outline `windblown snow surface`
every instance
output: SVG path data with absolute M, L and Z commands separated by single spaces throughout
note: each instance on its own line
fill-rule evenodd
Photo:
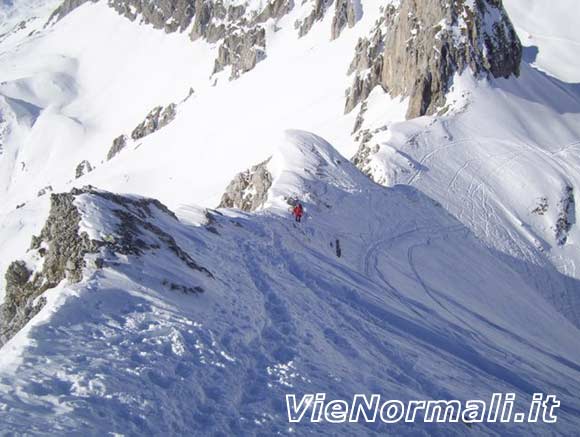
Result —
M 289 132 L 271 162 L 275 180 L 269 206 L 259 214 L 243 214 L 232 211 L 212 212 L 211 228 L 199 224 L 195 210 L 181 209 L 178 220 L 158 212 L 153 223 L 172 235 L 181 247 L 216 277 L 191 272 L 168 251 L 160 250 L 140 258 L 107 259 L 107 269 L 86 273 L 86 280 L 76 286 L 50 291 L 50 302 L 33 325 L 5 346 L 2 385 L 2 421 L 7 430 L 36 432 L 143 433 L 270 435 L 293 431 L 286 419 L 284 393 L 326 392 L 331 397 L 348 398 L 354 393 L 381 393 L 403 399 L 454 399 L 487 398 L 494 392 L 514 392 L 526 400 L 535 390 L 558 394 L 564 403 L 557 428 L 549 425 L 478 425 L 473 433 L 544 435 L 556 429 L 565 434 L 577 429 L 580 404 L 577 398 L 579 349 L 568 347 L 577 341 L 577 328 L 549 306 L 521 276 L 522 262 L 485 247 L 468 229 L 432 200 L 412 187 L 383 188 L 371 182 L 322 139 L 306 132 Z M 95 239 L 110 234 L 111 205 L 97 195 L 85 194 L 76 197 L 84 225 Z M 468 428 L 461 423 L 434 427 L 421 424 L 400 427 L 348 425 L 344 432 L 354 435 L 388 432 L 412 435 L 428 432 L 461 436 Z M 308 217 L 299 227 L 289 220 L 284 196 L 302 194 Z M 336 425 L 302 424 L 293 429 L 300 434 L 336 434 Z M 186 296 L 163 285 L 164 280 L 201 286 L 205 293 Z M 9 373 L 16 359 L 19 371 Z M 343 254 L 336 256 L 337 239 Z
M 331 13 L 298 40 L 293 23 L 311 4 L 299 5 L 280 20 L 267 22 L 267 57 L 250 72 L 230 83 L 225 73 L 209 79 L 217 47 L 200 40 L 192 43 L 186 34 L 168 34 L 118 16 L 103 2 L 87 3 L 54 25 L 44 26 L 58 2 L 16 1 L 0 2 L 0 272 L 13 261 L 26 258 L 32 235 L 38 235 L 48 215 L 50 196 L 37 194 L 91 184 L 104 190 L 159 199 L 176 213 L 177 219 L 160 209 L 149 219 L 214 276 L 191 270 L 164 245 L 139 257 L 104 253 L 105 269 L 87 268 L 82 283 L 63 283 L 46 293 L 48 305 L 0 351 L 0 432 L 4 434 L 101 435 L 379 435 L 577 435 L 580 428 L 580 239 L 575 208 L 562 205 L 580 186 L 580 72 L 575 1 L 504 1 L 525 47 L 521 77 L 481 82 L 467 75 L 456 77 L 447 115 L 405 121 L 406 103 L 375 89 L 369 99 L 363 128 L 373 132 L 374 154 L 367 169 L 374 182 L 348 162 L 360 145 L 351 134 L 358 109 L 344 116 L 344 92 L 352 80 L 346 74 L 358 38 L 369 34 L 383 1 L 362 1 L 362 20 L 330 43 Z M 535 391 L 557 395 L 561 402 L 557 424 L 440 424 L 370 425 L 288 424 L 284 395 L 326 392 L 329 398 L 350 399 L 355 393 L 377 393 L 391 399 L 489 399 L 493 392 L 513 392 L 527 401 Z M 254 213 L 213 209 L 233 175 L 269 157 L 274 180 L 265 207 Z M 86 193 L 76 197 L 84 229 L 97 239 L 114 239 L 114 206 L 102 195 Z M 177 117 L 168 127 L 131 144 L 110 162 L 105 159 L 115 137 L 131 132 L 155 106 L 177 103 Z M 286 197 L 304 200 L 307 220 L 299 226 L 290 221 Z M 75 167 L 87 159 L 95 170 L 75 180 Z M 555 226 L 564 211 L 570 221 L 563 241 Z M 202 287 L 203 293 L 184 294 L 178 287 Z M 6 285 L 1 275 L 0 301 Z

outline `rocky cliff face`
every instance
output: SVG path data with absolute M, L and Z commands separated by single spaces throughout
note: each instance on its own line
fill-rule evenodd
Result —
M 288 13 L 294 6 L 294 0 L 273 0 L 267 2 L 264 8 L 260 13 L 256 20 L 258 22 L 264 22 L 271 18 L 278 19 L 282 17 Z
M 298 31 L 299 38 L 306 35 L 316 23 L 322 21 L 329 10 L 334 2 L 335 5 L 334 12 L 331 28 L 331 40 L 338 38 L 343 30 L 347 27 L 353 27 L 362 15 L 362 8 L 360 0 L 311 0 L 311 11 L 302 19 L 295 22 L 295 27 Z
M 75 189 L 68 193 L 51 195 L 51 207 L 47 221 L 39 236 L 33 237 L 31 247 L 27 256 L 28 262 L 20 260 L 11 263 L 6 273 L 6 292 L 4 304 L 0 308 L 0 346 L 4 344 L 29 322 L 47 304 L 43 294 L 65 280 L 72 284 L 82 281 L 85 268 L 99 269 L 105 266 L 115 268 L 118 256 L 131 257 L 144 257 L 151 251 L 167 251 L 175 258 L 175 262 L 185 265 L 188 270 L 211 279 L 213 275 L 180 246 L 176 240 L 158 225 L 159 216 L 170 221 L 178 221 L 173 213 L 157 200 L 125 197 L 88 187 L 81 189 Z M 91 239 L 87 233 L 81 232 L 80 225 L 85 213 L 79 206 L 79 198 L 90 203 L 90 210 L 101 210 L 104 215 L 115 218 L 113 229 L 100 239 Z M 205 291 L 200 286 L 182 285 L 167 282 L 168 289 L 194 293 Z M 86 257 L 93 253 L 92 262 Z
M 256 64 L 266 56 L 266 33 L 262 23 L 271 18 L 279 18 L 290 10 L 291 1 L 285 0 L 279 0 L 269 3 L 261 10 L 255 10 L 244 4 L 234 4 L 226 5 L 223 1 L 195 0 L 195 15 L 191 35 L 192 40 L 202 38 L 211 43 L 220 43 L 212 74 L 218 73 L 231 66 L 230 80 L 236 79 L 242 74 L 254 68 Z
M 364 46 L 371 46 L 370 42 L 360 42 L 353 63 L 357 64 L 353 87 L 349 90 L 345 109 L 349 111 L 368 96 L 367 90 L 380 85 L 393 96 L 410 97 L 407 117 L 412 118 L 427 114 L 432 114 L 445 105 L 445 97 L 454 75 L 469 69 L 475 76 L 507 77 L 518 74 L 522 53 L 521 44 L 500 0 L 460 0 L 452 2 L 445 0 L 402 0 L 398 7 L 390 5 L 385 10 L 382 24 L 387 30 L 381 42 L 384 46 L 382 56 L 364 50 Z
M 265 58 L 266 40 L 266 36 L 265 29 L 261 26 L 255 26 L 244 31 L 233 31 L 225 36 L 218 50 L 218 56 L 215 60 L 213 74 L 220 72 L 230 65 L 231 68 L 230 79 L 236 79 L 242 74 L 253 69 L 259 61 Z
M 107 154 L 107 160 L 111 160 L 112 159 L 120 153 L 127 145 L 127 137 L 124 135 L 120 135 L 120 136 L 114 139 L 112 144 Z
M 351 86 L 347 92 L 345 106 L 345 112 L 348 113 L 357 106 L 360 102 L 364 102 L 374 88 L 378 86 L 383 86 L 382 81 L 384 42 L 384 33 L 382 29 L 383 21 L 380 21 L 369 38 L 360 38 L 355 48 L 355 55 L 349 67 L 348 72 L 349 75 L 356 73 Z
M 310 13 L 301 21 L 296 21 L 295 26 L 298 31 L 299 36 L 301 37 L 307 34 L 311 29 L 316 22 L 321 21 L 324 17 L 327 10 L 332 3 L 332 0 L 314 0 L 312 3 L 312 9 Z
M 555 239 L 558 245 L 562 246 L 566 244 L 568 240 L 568 235 L 573 226 L 576 222 L 575 212 L 576 200 L 575 202 L 574 188 L 571 186 L 566 186 L 564 192 L 563 196 L 558 205 L 559 209 L 558 217 L 554 227 Z
M 42 309 L 46 302 L 42 295 L 46 290 L 56 287 L 65 277 L 72 283 L 79 282 L 82 278 L 82 272 L 85 254 L 98 251 L 98 244 L 89 240 L 87 234 L 79 234 L 80 215 L 74 204 L 74 194 L 53 194 L 51 198 L 51 209 L 46 223 L 40 235 L 32 239 L 31 249 L 42 262 L 42 269 L 35 272 L 31 271 L 23 261 L 15 261 L 9 267 L 6 273 L 6 292 L 5 301 L 1 309 L 0 332 L 0 346 L 13 337 L 24 325 Z
M 232 208 L 237 208 L 246 211 L 253 211 L 263 205 L 267 198 L 268 191 L 272 184 L 272 177 L 267 168 L 269 159 L 237 175 L 227 187 L 220 203 L 219 207 Z
M 359 0 L 336 0 L 335 12 L 334 15 L 331 28 L 331 40 L 338 38 L 343 30 L 347 27 L 352 28 L 360 18 L 362 14 L 362 9 Z
M 227 23 L 239 20 L 244 14 L 243 6 L 239 7 L 232 6 L 226 7 L 222 1 L 195 0 L 195 15 L 193 24 L 193 28 L 190 35 L 192 40 L 203 38 L 212 43 L 216 42 L 225 37 L 227 27 Z

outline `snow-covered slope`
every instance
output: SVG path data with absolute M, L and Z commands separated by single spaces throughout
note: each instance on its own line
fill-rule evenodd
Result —
M 66 13 L 48 20 L 61 1 L 14 0 L 0 2 L 0 303 L 9 287 L 4 273 L 17 258 L 46 279 L 45 265 L 65 266 L 49 281 L 29 288 L 28 308 L 44 308 L 2 350 L 0 417 L 10 430 L 43 433 L 89 432 L 268 435 L 287 432 L 282 396 L 290 387 L 297 392 L 327 391 L 330 397 L 348 397 L 357 392 L 380 392 L 403 398 L 484 398 L 494 391 L 514 391 L 526 398 L 536 389 L 558 395 L 564 402 L 558 426 L 449 426 L 438 429 L 416 426 L 394 430 L 410 434 L 573 435 L 578 426 L 580 283 L 576 202 L 580 185 L 580 101 L 577 24 L 574 1 L 507 0 L 503 2 L 523 47 L 521 66 L 514 62 L 520 49 L 518 38 L 507 38 L 509 74 L 490 74 L 490 63 L 499 62 L 484 44 L 498 20 L 509 36 L 509 23 L 492 1 L 451 3 L 426 0 L 428 18 L 444 16 L 440 27 L 452 36 L 441 43 L 471 68 L 443 68 L 450 79 L 422 91 L 438 95 L 427 116 L 406 120 L 417 90 L 388 92 L 411 79 L 424 64 L 413 62 L 400 85 L 384 75 L 384 47 L 390 35 L 416 45 L 417 55 L 438 67 L 440 59 L 418 36 L 424 21 L 411 13 L 396 33 L 391 27 L 401 4 L 418 5 L 407 0 L 230 2 L 150 1 L 65 1 Z M 107 191 L 89 189 L 72 196 L 82 218 L 80 229 L 101 243 L 99 255 L 87 254 L 87 268 L 77 283 L 78 265 L 71 269 L 58 255 L 48 264 L 38 250 L 50 248 L 30 238 L 43 234 L 54 203 L 50 195 L 90 184 Z M 274 180 L 257 212 L 213 211 L 234 175 L 273 156 L 265 165 Z M 289 223 L 287 200 L 298 197 L 306 202 L 308 221 L 298 228 Z M 302 427 L 298 432 L 359 435 L 386 431 L 354 425 L 343 429 Z M 465 21 L 474 6 L 488 8 L 474 23 Z M 156 203 L 135 196 L 158 199 L 176 213 L 178 220 Z M 352 108 L 346 103 L 358 84 L 361 90 Z M 185 254 L 212 274 L 190 268 Z M 460 36 L 462 26 L 477 35 L 471 40 Z M 196 16 L 186 5 L 204 6 Z M 142 240 L 147 249 L 129 251 Z
M 435 199 L 491 246 L 503 252 L 538 265 L 552 264 L 566 276 L 577 278 L 578 254 L 575 198 L 578 188 L 578 146 L 580 139 L 580 95 L 574 86 L 549 77 L 528 66 L 523 66 L 520 80 L 493 83 L 476 82 L 465 76 L 455 82 L 457 99 L 469 99 L 468 107 L 457 114 L 436 119 L 393 124 L 375 134 L 363 149 L 378 148 L 360 166 L 378 182 L 389 185 L 397 183 L 411 184 Z M 578 323 L 580 294 L 575 286 L 571 288 L 550 281 L 537 287 L 552 300 L 562 299 L 557 305 Z
M 526 400 L 535 390 L 559 395 L 563 405 L 557 425 L 477 425 L 471 430 L 479 435 L 544 435 L 548 431 L 570 436 L 579 425 L 578 380 L 578 329 L 549 306 L 521 276 L 522 262 L 488 249 L 438 204 L 411 187 L 383 188 L 372 183 L 326 142 L 315 135 L 294 131 L 281 140 L 270 166 L 274 179 L 267 208 L 255 215 L 231 211 L 211 212 L 203 224 L 194 210 L 182 209 L 177 220 L 160 207 L 98 191 L 78 192 L 74 202 L 81 215 L 81 229 L 106 244 L 95 257 L 102 259 L 102 268 L 89 267 L 81 283 L 60 286 L 46 295 L 48 303 L 30 325 L 3 348 L 1 416 L 4 430 L 66 434 L 71 432 L 205 435 L 219 433 L 242 435 L 289 433 L 284 402 L 285 393 L 327 392 L 329 397 L 343 398 L 359 392 L 384 393 L 402 399 L 456 399 L 487 398 L 494 392 L 514 392 Z M 286 197 L 299 196 L 305 201 L 307 221 L 298 226 L 288 220 Z M 293 429 L 299 434 L 336 435 L 336 425 L 300 424 Z M 430 424 L 418 424 L 387 428 L 401 436 L 434 431 Z M 351 424 L 343 431 L 348 434 L 373 435 L 387 431 L 386 425 L 373 427 Z M 462 424 L 439 425 L 438 433 L 462 436 L 469 428 Z M 194 270 L 172 247 L 180 249 L 200 267 Z M 154 229 L 161 229 L 175 242 L 156 234 Z
M 577 84 L 580 80 L 580 61 L 577 55 L 580 44 L 580 37 L 576 31 L 577 23 L 577 18 L 574 13 L 576 3 L 572 0 L 559 0 L 555 2 L 547 2 L 540 0 L 531 0 L 524 2 L 516 0 L 504 0 L 505 6 L 515 24 L 525 47 L 524 56 L 526 61 L 537 66 L 542 70 L 564 81 Z
M 108 189 L 136 192 L 160 198 L 172 205 L 191 201 L 214 206 L 232 174 L 270 154 L 269 136 L 287 128 L 301 128 L 318 132 L 353 153 L 356 148 L 350 136 L 354 114 L 343 120 L 344 91 L 348 85 L 346 70 L 358 35 L 364 34 L 378 13 L 378 5 L 369 3 L 365 17 L 355 28 L 344 31 L 342 37 L 329 44 L 330 16 L 298 40 L 293 22 L 302 12 L 297 8 L 279 20 L 267 22 L 268 56 L 252 72 L 233 82 L 219 75 L 210 79 L 216 47 L 200 39 L 192 43 L 185 33 L 166 34 L 147 25 L 139 25 L 119 16 L 103 2 L 86 4 L 72 12 L 36 40 L 28 40 L 15 52 L 5 53 L 0 69 L 0 75 L 13 92 L 9 96 L 45 108 L 37 102 L 47 100 L 29 91 L 40 79 L 63 91 L 58 106 L 40 111 L 41 116 L 26 140 L 8 142 L 5 148 L 11 159 L 2 159 L 2 174 L 9 179 L 3 186 L 3 208 L 10 209 L 35 196 L 39 190 L 50 185 L 56 190 L 66 190 L 73 184 L 91 183 Z M 171 126 L 132 145 L 110 163 L 105 160 L 114 139 L 123 134 L 129 135 L 153 107 L 180 102 L 189 95 L 191 88 L 195 93 L 177 109 L 177 118 Z M 74 180 L 75 169 L 82 160 L 88 160 L 96 170 L 78 182 Z M 58 164 L 37 151 L 50 150 Z M 398 112 L 403 116 L 405 108 L 401 107 Z

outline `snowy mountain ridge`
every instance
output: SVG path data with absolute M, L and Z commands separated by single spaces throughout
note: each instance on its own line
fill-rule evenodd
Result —
M 199 435 L 375 435 L 387 433 L 406 435 L 573 435 L 578 428 L 580 294 L 577 213 L 580 130 L 580 68 L 573 1 L 499 0 L 442 2 L 438 0 L 269 2 L 164 0 L 159 2 L 126 0 L 45 2 L 21 0 L 0 3 L 0 343 L 0 430 L 13 433 L 46 434 L 92 433 Z M 537 391 L 557 395 L 562 402 L 557 424 L 415 424 L 391 427 L 358 423 L 339 428 L 318 424 L 288 425 L 284 394 L 326 392 L 329 398 L 349 399 L 359 391 L 402 399 L 485 399 L 495 392 L 512 392 L 527 400 Z M 294 225 L 288 209 L 298 199 L 307 207 L 305 223 Z
M 19 356 L 19 374 L 4 377 L 2 402 L 4 423 L 13 431 L 66 433 L 85 429 L 126 433 L 233 434 L 288 433 L 283 406 L 284 392 L 318 390 L 340 398 L 358 390 L 397 394 L 403 398 L 487 396 L 493 390 L 513 391 L 524 399 L 539 389 L 561 396 L 560 432 L 577 427 L 575 350 L 564 347 L 575 340 L 577 329 L 554 310 L 548 311 L 539 294 L 520 277 L 517 260 L 498 257 L 434 202 L 408 186 L 386 189 L 372 183 L 319 136 L 291 131 L 272 160 L 274 179 L 267 208 L 261 213 L 178 211 L 179 220 L 157 204 L 89 189 L 72 193 L 81 229 L 100 250 L 86 266 L 81 282 L 73 285 L 65 281 L 46 295 L 46 303 L 34 321 L 3 347 L 12 361 Z M 308 217 L 302 229 L 287 220 L 286 198 L 302 193 Z M 304 423 L 301 434 L 333 435 L 336 428 Z M 349 432 L 373 435 L 387 430 L 379 424 L 370 428 L 352 424 Z M 23 404 L 38 409 L 34 421 L 22 429 Z M 373 213 L 362 216 L 340 213 L 368 202 Z M 177 260 L 174 246 L 204 266 L 191 269 L 190 263 Z M 483 425 L 478 430 L 482 435 L 511 429 L 505 425 Z M 427 423 L 396 430 L 404 435 L 429 430 Z M 450 424 L 441 430 L 449 435 L 462 435 L 465 425 Z M 541 435 L 549 429 L 536 425 L 525 428 L 532 435 Z M 436 369 L 446 369 L 433 381 Z M 72 354 L 49 353 L 68 349 Z

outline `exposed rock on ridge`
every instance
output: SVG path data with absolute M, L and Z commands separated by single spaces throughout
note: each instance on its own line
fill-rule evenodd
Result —
M 388 30 L 383 39 L 384 48 L 382 57 L 368 57 L 363 64 L 370 64 L 373 73 L 369 74 L 358 66 L 353 86 L 348 92 L 345 110 L 349 111 L 368 96 L 366 91 L 380 85 L 393 96 L 410 97 L 407 117 L 412 118 L 427 114 L 432 114 L 445 104 L 445 97 L 454 75 L 469 68 L 475 76 L 507 77 L 519 74 L 522 51 L 521 44 L 501 0 L 459 0 L 451 3 L 446 0 L 402 0 L 398 8 L 391 6 L 385 8 L 384 25 Z M 361 63 L 361 53 L 358 46 L 354 63 Z M 380 77 L 376 76 L 380 69 Z
M 221 200 L 219 207 L 232 208 L 237 208 L 246 211 L 253 211 L 263 205 L 267 198 L 268 191 L 272 184 L 272 176 L 266 167 L 270 159 L 261 163 L 237 175 L 228 186 Z
M 134 141 L 145 137 L 168 125 L 172 121 L 176 118 L 176 104 L 172 103 L 167 106 L 168 107 L 159 106 L 155 108 L 146 116 L 145 120 L 136 127 L 132 132 L 131 137 Z
M 575 212 L 575 201 L 574 190 L 572 186 L 569 185 L 565 187 L 563 198 L 559 201 L 559 214 L 554 228 L 556 243 L 561 246 L 567 243 L 569 232 L 576 221 Z
M 265 58 L 266 35 L 265 30 L 262 26 L 256 26 L 246 31 L 240 32 L 235 31 L 227 34 L 218 50 L 218 58 L 215 60 L 213 74 L 220 72 L 227 66 L 231 66 L 231 70 L 230 79 L 236 79 L 242 74 L 251 70 L 255 67 L 258 62 Z
M 75 178 L 77 179 L 93 171 L 93 167 L 92 166 L 88 160 L 84 160 L 78 164 L 75 171 Z
M 133 21 L 140 19 L 144 24 L 149 24 L 158 29 L 162 29 L 169 33 L 177 31 L 183 31 L 187 29 L 191 23 L 194 15 L 194 2 L 190 0 L 107 0 L 107 4 L 119 14 Z M 77 8 L 88 2 L 97 2 L 100 0 L 64 0 L 51 16 L 49 22 L 61 19 Z
M 80 190 L 73 190 L 74 195 L 87 194 L 108 201 L 108 212 L 118 218 L 115 234 L 98 243 L 104 246 L 115 254 L 143 256 L 146 252 L 165 248 L 171 252 L 190 269 L 203 273 L 209 277 L 214 277 L 206 268 L 200 265 L 185 251 L 181 248 L 173 237 L 155 224 L 155 210 L 174 220 L 178 221 L 176 215 L 156 199 L 126 197 L 108 192 L 96 190 L 90 187 Z
M 245 11 L 244 6 L 230 6 L 227 8 L 221 0 L 216 1 L 206 0 L 195 0 L 195 15 L 193 23 L 193 28 L 190 35 L 192 40 L 203 38 L 211 43 L 216 42 L 225 37 L 226 34 L 227 24 L 240 19 Z
M 322 21 L 333 3 L 335 3 L 335 7 L 334 14 L 331 26 L 331 40 L 338 38 L 346 26 L 352 28 L 362 16 L 362 8 L 360 0 L 312 0 L 311 4 L 312 8 L 310 12 L 306 17 L 295 22 L 295 27 L 298 31 L 299 38 L 306 35 L 313 27 L 316 23 Z
M 174 102 L 165 107 L 159 105 L 149 112 L 144 121 L 139 124 L 131 133 L 131 140 L 136 141 L 154 133 L 166 126 L 174 120 L 177 114 L 177 106 Z M 125 148 L 127 147 L 129 139 L 126 135 L 121 135 L 115 139 L 107 155 L 107 160 L 111 160 Z
M 195 11 L 193 3 L 189 0 L 159 0 L 155 1 L 137 0 L 109 0 L 108 4 L 121 15 L 133 21 L 140 17 L 144 23 L 149 24 L 158 29 L 162 29 L 169 33 L 177 31 L 182 32 L 186 30 L 191 24 Z
M 294 0 L 274 0 L 272 1 L 268 1 L 266 5 L 262 11 L 256 19 L 256 22 L 264 22 L 271 18 L 278 19 L 282 17 L 288 13 L 294 6 Z
M 231 66 L 230 80 L 236 79 L 242 74 L 254 68 L 258 62 L 266 57 L 266 33 L 262 23 L 271 18 L 278 19 L 290 10 L 293 2 L 288 0 L 276 0 L 272 2 L 268 2 L 261 12 L 251 9 L 243 4 L 230 5 L 226 6 L 222 1 L 196 0 L 195 5 L 196 12 L 191 33 L 192 40 L 202 38 L 211 43 L 221 42 L 218 49 L 218 55 L 215 61 L 212 74 L 218 73 Z
M 338 38 L 345 27 L 352 28 L 360 18 L 360 4 L 358 0 L 336 0 L 335 14 L 333 18 L 331 30 L 331 40 Z
M 348 74 L 356 73 L 351 88 L 346 92 L 345 112 L 347 113 L 356 107 L 358 103 L 364 102 L 371 92 L 376 86 L 380 86 L 386 90 L 381 82 L 383 67 L 383 53 L 384 49 L 383 32 L 378 25 L 370 38 L 360 38 L 355 49 L 355 56 L 349 67 Z
M 312 9 L 310 13 L 304 20 L 295 22 L 295 26 L 298 31 L 299 36 L 301 37 L 307 34 L 311 29 L 316 22 L 323 19 L 327 10 L 331 5 L 333 0 L 314 0 Z
M 31 272 L 23 261 L 15 261 L 9 267 L 6 273 L 6 292 L 5 301 L 1 309 L 0 332 L 0 345 L 9 340 L 45 306 L 46 300 L 41 296 L 47 290 L 55 287 L 65 278 L 74 283 L 81 281 L 85 254 L 98 251 L 98 243 L 90 241 L 87 234 L 79 234 L 79 224 L 82 218 L 74 204 L 74 194 L 66 194 L 53 194 L 51 198 L 51 209 L 46 224 L 38 237 L 33 237 L 32 241 L 31 250 L 36 251 L 43 260 L 41 271 Z
M 229 65 L 233 68 L 229 79 L 235 79 L 252 68 L 265 57 L 266 33 L 262 24 L 271 18 L 278 19 L 290 11 L 294 4 L 292 0 L 276 0 L 269 2 L 259 11 L 246 4 L 228 4 L 221 0 L 162 0 L 158 1 L 146 0 L 107 0 L 107 4 L 121 15 L 132 21 L 139 21 L 169 33 L 191 29 L 190 38 L 194 41 L 201 38 L 210 43 L 220 43 L 213 73 L 221 72 Z M 90 1 L 96 2 L 100 0 L 65 0 L 53 14 L 50 21 L 59 20 L 78 7 Z
M 111 160 L 112 159 L 120 153 L 127 145 L 127 137 L 124 135 L 120 135 L 120 136 L 114 139 L 112 145 L 107 154 L 107 160 Z
M 33 259 L 36 266 L 32 269 L 23 261 L 12 262 L 6 272 L 6 292 L 4 304 L 0 308 L 0 345 L 4 344 L 29 322 L 46 304 L 44 293 L 60 284 L 65 279 L 71 284 L 83 281 L 83 269 L 88 266 L 98 269 L 106 265 L 114 267 L 118 255 L 143 257 L 150 251 L 167 250 L 191 271 L 213 278 L 212 273 L 196 261 L 178 243 L 174 238 L 157 224 L 160 215 L 166 217 L 171 221 L 177 219 L 173 213 L 157 200 L 125 197 L 88 187 L 81 189 L 75 189 L 68 193 L 51 195 L 51 207 L 47 221 L 39 236 L 33 237 L 28 258 Z M 89 195 L 94 209 L 105 208 L 104 215 L 113 216 L 117 219 L 112 233 L 100 239 L 91 239 L 87 233 L 81 232 L 80 225 L 83 213 L 76 202 L 80 196 Z M 195 286 L 185 288 L 171 287 L 176 290 L 202 292 L 203 288 Z M 86 257 L 89 253 L 94 255 L 94 262 L 90 265 Z

